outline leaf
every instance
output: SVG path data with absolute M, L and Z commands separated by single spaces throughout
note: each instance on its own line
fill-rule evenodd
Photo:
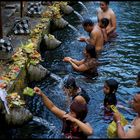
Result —
M 23 92 L 24 95 L 33 96 L 34 96 L 34 90 L 32 88 L 28 87 L 26 87 Z

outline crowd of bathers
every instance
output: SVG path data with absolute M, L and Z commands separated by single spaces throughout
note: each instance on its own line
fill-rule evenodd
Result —
M 78 41 L 87 43 L 83 51 L 85 58 L 81 60 L 77 60 L 69 56 L 64 57 L 63 61 L 70 63 L 75 71 L 80 72 L 84 74 L 89 77 L 93 77 L 98 76 L 97 68 L 99 64 L 97 60 L 101 53 L 104 48 L 104 44 L 108 42 L 111 38 L 116 36 L 116 16 L 113 10 L 109 6 L 109 1 L 101 1 L 100 6 L 97 11 L 98 23 L 95 24 L 91 19 L 85 19 L 82 23 L 84 30 L 89 33 L 89 37 L 78 37 Z M 94 135 L 94 130 L 97 128 L 92 128 L 90 124 L 85 121 L 88 112 L 88 108 L 87 104 L 91 101 L 88 95 L 81 87 L 77 86 L 74 76 L 69 76 L 64 82 L 63 90 L 66 95 L 69 99 L 69 108 L 67 112 L 59 108 L 42 92 L 40 88 L 34 86 L 34 91 L 41 97 L 46 107 L 60 119 L 62 120 L 62 133 L 65 138 L 84 138 L 82 139 L 88 138 L 88 136 Z M 132 127 L 126 130 L 124 126 L 122 125 L 121 121 L 121 116 L 119 112 L 113 112 L 111 105 L 117 107 L 117 100 L 116 93 L 118 88 L 119 82 L 114 78 L 110 78 L 105 81 L 103 89 L 104 97 L 103 107 L 105 116 L 109 116 L 115 122 L 116 126 L 116 134 L 118 138 L 140 138 L 140 92 L 137 92 L 134 96 L 131 102 L 128 102 L 137 115 L 130 124 Z M 140 72 L 138 72 L 136 82 L 138 87 L 140 87 Z
M 87 43 L 83 51 L 85 58 L 81 60 L 77 60 L 69 56 L 64 57 L 63 61 L 70 63 L 75 71 L 80 72 L 89 78 L 98 76 L 98 72 L 97 68 L 99 64 L 98 59 L 100 55 L 104 48 L 105 43 L 107 43 L 111 38 L 116 36 L 116 16 L 113 10 L 109 6 L 109 1 L 100 1 L 100 6 L 97 10 L 97 16 L 98 22 L 95 24 L 91 19 L 87 19 L 83 20 L 82 25 L 85 31 L 89 33 L 89 37 L 78 37 L 78 41 Z M 68 105 L 68 110 L 66 111 L 61 109 L 54 104 L 46 95 L 46 93 L 43 93 L 39 87 L 34 87 L 34 91 L 37 95 L 41 97 L 44 104 L 48 109 L 62 121 L 62 133 L 63 138 L 68 138 L 73 139 L 77 138 L 82 139 L 87 139 L 89 136 L 94 135 L 94 130 L 97 129 L 91 126 L 89 122 L 85 121 L 88 111 L 88 103 L 90 102 L 90 98 L 84 89 L 77 85 L 75 78 L 73 76 L 69 76 L 64 82 L 63 86 L 63 90 L 69 100 Z M 116 94 L 119 84 L 119 82 L 114 78 L 110 78 L 105 81 L 103 89 L 104 96 L 104 100 L 103 105 L 104 115 L 110 118 L 115 122 L 116 126 L 116 134 L 118 138 L 140 138 L 140 91 L 135 94 L 132 100 L 128 102 L 133 110 L 136 114 L 136 116 L 129 125 L 132 127 L 127 127 L 123 126 L 121 118 L 121 113 L 113 111 L 111 106 L 117 107 L 117 99 Z M 136 82 L 137 86 L 140 87 L 140 72 L 137 73 Z M 5 88 L 7 84 L 0 84 L 0 88 Z M 51 2 L 47 2 L 51 5 Z

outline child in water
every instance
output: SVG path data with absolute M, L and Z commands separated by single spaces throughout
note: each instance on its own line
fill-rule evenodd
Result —
M 105 95 L 104 102 L 104 114 L 105 116 L 109 116 L 112 117 L 113 116 L 113 112 L 110 107 L 110 105 L 112 105 L 116 106 L 117 105 L 117 101 L 116 94 L 115 94 L 118 88 L 118 84 L 120 84 L 114 79 L 109 79 L 105 81 L 103 91 Z

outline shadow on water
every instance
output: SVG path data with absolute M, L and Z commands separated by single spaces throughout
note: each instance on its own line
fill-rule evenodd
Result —
M 135 85 L 136 75 L 139 70 L 140 66 L 140 56 L 139 58 L 140 51 L 139 47 L 140 43 L 140 37 L 139 39 L 140 31 L 136 28 L 139 28 L 140 21 L 139 14 L 138 16 L 139 10 L 140 2 L 128 1 L 130 2 L 111 2 L 110 7 L 115 11 L 117 19 L 117 32 L 119 35 L 113 40 L 105 45 L 104 51 L 102 53 L 99 60 L 102 64 L 98 67 L 99 75 L 96 79 L 87 79 L 79 73 L 73 71 L 71 65 L 62 61 L 65 56 L 70 56 L 74 58 L 79 60 L 83 58 L 83 50 L 86 44 L 77 41 L 77 31 L 82 35 L 87 36 L 87 33 L 83 29 L 81 24 L 79 20 L 75 14 L 69 16 L 63 17 L 68 21 L 71 26 L 70 28 L 65 28 L 60 31 L 54 31 L 53 33 L 57 39 L 63 42 L 60 47 L 52 51 L 45 51 L 45 57 L 44 62 L 40 63 L 45 67 L 48 68 L 51 72 L 58 75 L 54 78 L 49 77 L 42 81 L 38 82 L 31 83 L 31 87 L 37 86 L 41 88 L 46 95 L 58 106 L 62 109 L 66 110 L 67 108 L 66 98 L 62 90 L 63 81 L 69 74 L 73 75 L 76 79 L 78 85 L 85 89 L 87 93 L 90 97 L 89 107 L 89 111 L 88 115 L 86 119 L 91 125 L 94 129 L 94 136 L 91 136 L 91 138 L 107 138 L 106 131 L 108 124 L 104 121 L 103 116 L 103 112 L 100 107 L 103 102 L 104 97 L 103 90 L 103 85 L 105 80 L 109 78 L 114 78 L 121 83 L 120 84 L 116 95 L 118 100 L 121 105 L 128 107 L 125 101 L 129 101 L 136 92 L 138 90 Z M 51 124 L 46 129 L 42 123 L 38 122 L 38 126 L 30 124 L 25 128 L 21 131 L 15 132 L 15 136 L 20 134 L 24 138 L 27 132 L 30 133 L 29 137 L 40 138 L 60 138 L 61 125 L 61 121 L 56 118 L 48 109 L 46 109 L 41 100 L 38 96 L 34 96 L 34 98 L 29 98 L 27 101 L 27 105 L 34 116 L 40 117 L 47 121 L 47 125 L 52 123 L 55 130 L 51 128 Z M 96 17 L 96 11 L 95 7 L 99 7 L 99 3 L 88 1 L 83 3 L 87 8 L 89 13 L 87 15 L 91 18 Z M 72 7 L 84 18 L 86 18 L 87 14 L 84 9 L 83 10 L 79 9 L 78 3 Z M 135 115 L 127 112 L 129 111 L 121 110 L 125 117 L 126 117 L 130 122 Z M 59 79 L 58 81 L 53 79 Z

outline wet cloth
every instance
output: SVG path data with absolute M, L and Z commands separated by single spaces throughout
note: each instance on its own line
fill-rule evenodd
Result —
M 75 97 L 80 96 L 82 96 L 85 100 L 87 104 L 90 100 L 90 97 L 89 97 L 84 89 L 80 89 L 82 90 L 74 96 L 72 98 L 73 101 Z
M 20 19 L 15 21 L 13 29 L 15 35 L 16 34 L 29 34 L 30 33 L 29 24 L 29 23 L 27 19 Z
M 63 122 L 62 133 L 64 136 L 64 138 L 73 139 L 77 138 L 78 139 L 87 139 L 87 137 L 84 133 L 79 130 L 79 127 L 74 127 L 72 126 L 70 121 L 66 121 L 64 118 Z
M 0 87 L 0 99 L 3 103 L 6 110 L 8 114 L 10 114 L 9 109 L 6 98 L 7 94 L 6 90 L 5 89 L 1 89 Z
M 84 62 L 85 66 L 89 69 L 83 73 L 85 75 L 89 77 L 94 77 L 98 75 L 97 68 L 98 63 L 95 58 L 89 58 L 91 59 L 87 58 L 84 60 Z
M 129 132 L 127 131 L 131 129 L 134 128 L 134 125 L 129 124 L 127 125 L 126 125 L 123 127 L 125 132 Z

